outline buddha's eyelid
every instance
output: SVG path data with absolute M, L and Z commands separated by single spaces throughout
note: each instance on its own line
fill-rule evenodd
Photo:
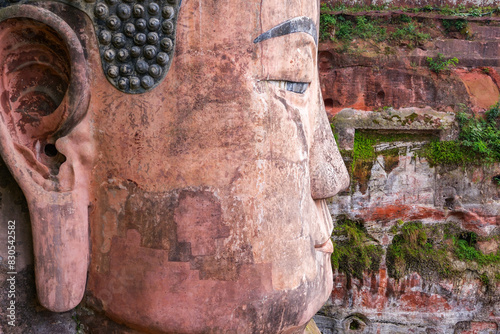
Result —
M 254 43 L 258 43 L 270 39 L 294 33 L 298 33 L 301 32 L 306 33 L 312 36 L 317 47 L 318 41 L 316 25 L 312 19 L 308 17 L 303 16 L 299 17 L 296 17 L 281 23 L 258 36 L 254 41 Z M 300 94 L 303 94 L 309 86 L 309 82 L 297 82 L 277 80 L 266 80 L 270 83 L 288 91 Z
M 296 17 L 281 23 L 267 31 L 263 33 L 254 40 L 254 43 L 258 43 L 269 39 L 294 33 L 304 32 L 312 36 L 315 42 L 316 46 L 318 45 L 318 39 L 316 25 L 312 19 L 305 16 Z
M 309 85 L 309 83 L 305 82 L 297 82 L 278 80 L 266 80 L 267 82 L 280 88 L 281 89 L 292 92 L 300 94 L 304 94 L 307 89 L 308 89 Z

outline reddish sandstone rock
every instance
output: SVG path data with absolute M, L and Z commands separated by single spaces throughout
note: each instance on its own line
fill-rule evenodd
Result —
M 472 41 L 465 40 L 463 35 L 456 38 L 449 38 L 441 35 L 434 38 L 423 46 L 410 50 L 398 47 L 394 47 L 395 54 L 387 55 L 380 51 L 374 50 L 352 54 L 343 51 L 334 43 L 326 42 L 321 45 L 319 58 L 323 95 L 328 114 L 333 115 L 345 108 L 351 108 L 361 110 L 375 110 L 390 106 L 396 109 L 408 107 L 422 107 L 429 106 L 436 110 L 447 111 L 459 110 L 461 105 L 469 106 L 475 111 L 484 111 L 497 102 L 499 95 L 499 84 L 497 71 L 500 65 L 497 54 L 500 47 L 500 36 L 497 32 L 498 27 L 487 27 L 474 22 L 468 25 L 472 31 L 477 31 Z M 427 57 L 435 58 L 440 53 L 445 59 L 457 57 L 459 61 L 457 69 L 442 72 L 438 74 L 431 72 L 427 65 Z M 439 27 L 439 19 L 433 23 Z
M 498 102 L 499 94 L 498 83 L 492 79 L 490 72 L 495 71 L 492 69 L 487 69 L 487 74 L 485 69 L 476 69 L 471 71 L 463 70 L 458 70 L 454 71 L 464 83 L 471 100 L 471 104 L 478 110 L 487 110 L 493 105 Z M 496 71 L 492 75 L 497 75 Z
M 485 254 L 487 255 L 496 253 L 497 252 L 499 248 L 499 244 L 497 240 L 493 239 L 489 239 L 491 240 L 483 241 L 478 241 L 477 245 L 479 250 Z
M 437 76 L 425 68 L 415 69 L 410 67 L 409 63 L 395 57 L 387 62 L 387 57 L 367 58 L 360 56 L 342 55 L 330 50 L 323 50 L 320 54 L 320 70 L 322 81 L 322 90 L 327 110 L 332 116 L 344 108 L 350 108 L 362 110 L 374 110 L 389 106 L 397 109 L 408 107 L 424 107 L 429 106 L 437 110 L 445 111 L 449 106 L 453 109 L 460 103 L 469 104 L 469 95 L 463 82 L 457 75 L 443 76 Z M 448 87 L 444 91 L 442 87 Z
M 459 330 L 459 333 L 496 333 L 497 325 L 500 320 L 500 315 L 496 310 L 497 305 L 488 301 L 488 296 L 481 287 L 477 279 L 467 278 L 462 281 L 450 280 L 438 282 L 425 280 L 416 274 L 409 275 L 397 281 L 387 277 L 385 269 L 380 269 L 380 271 L 364 276 L 362 281 L 351 279 L 340 273 L 335 274 L 334 279 L 338 288 L 332 293 L 331 298 L 316 318 L 316 322 L 323 328 L 341 328 L 344 321 L 354 315 L 359 319 L 364 319 L 364 324 L 368 329 L 370 333 L 406 333 L 410 332 L 423 333 L 440 333 L 445 334 Z M 336 321 L 328 320 L 328 315 L 335 315 Z M 472 318 L 485 319 L 474 321 L 463 320 Z M 500 293 L 500 284 L 495 291 Z M 344 292 L 339 294 L 341 286 Z

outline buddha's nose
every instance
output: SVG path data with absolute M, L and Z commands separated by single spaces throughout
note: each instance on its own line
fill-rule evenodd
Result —
M 350 180 L 348 172 L 339 151 L 332 133 L 321 97 L 318 104 L 318 110 L 315 124 L 313 141 L 310 151 L 310 160 L 311 194 L 314 199 L 322 199 L 331 197 L 349 186 Z

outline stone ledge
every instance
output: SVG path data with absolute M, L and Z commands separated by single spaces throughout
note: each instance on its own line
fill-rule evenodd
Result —
M 364 111 L 347 108 L 342 110 L 336 114 L 332 121 L 338 136 L 338 144 L 340 149 L 348 150 L 352 150 L 354 146 L 354 136 L 356 130 L 381 130 L 395 132 L 435 132 L 441 141 L 457 140 L 459 130 L 454 113 L 449 113 L 436 111 L 430 108 L 404 108 L 397 110 L 390 108 L 378 112 L 372 111 Z

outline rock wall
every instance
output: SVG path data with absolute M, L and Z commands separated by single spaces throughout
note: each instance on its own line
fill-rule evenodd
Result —
M 330 299 L 314 319 L 323 333 L 500 333 L 500 186 L 496 180 L 500 177 L 500 163 L 470 165 L 436 164 L 425 153 L 430 142 L 456 140 L 459 132 L 456 112 L 466 109 L 480 115 L 499 100 L 498 26 L 469 22 L 469 27 L 474 33 L 469 37 L 435 35 L 424 45 L 415 47 L 397 46 L 392 54 L 384 54 L 383 48 L 377 52 L 362 40 L 354 40 L 349 50 L 329 41 L 321 44 L 320 67 L 325 103 L 332 120 L 332 127 L 351 176 L 350 188 L 331 200 L 328 207 L 337 222 L 333 237 L 335 251 L 332 261 L 335 267 L 334 286 Z M 459 59 L 458 66 L 447 73 L 435 74 L 427 66 L 427 57 L 436 57 L 438 53 Z M 365 139 L 372 143 L 373 154 L 367 157 L 360 146 Z M 442 19 L 426 20 L 423 25 L 441 27 Z
M 361 277 L 336 269 L 334 277 L 334 289 L 329 301 L 315 319 L 323 333 L 498 333 L 500 319 L 500 187 L 493 178 L 500 173 L 500 164 L 470 167 L 444 166 L 433 166 L 417 153 L 427 140 L 417 136 L 410 140 L 378 144 L 375 149 L 378 153 L 371 163 L 358 166 L 353 172 L 352 163 L 347 157 L 346 163 L 351 164 L 352 182 L 349 190 L 332 199 L 329 207 L 335 217 L 347 216 L 362 223 L 368 238 L 359 242 L 381 247 L 383 252 L 379 267 L 364 271 Z M 412 265 L 414 258 L 402 256 L 399 260 L 405 271 L 398 274 L 390 252 L 403 232 L 408 221 L 423 222 L 422 228 L 426 233 L 427 246 L 433 251 L 416 256 L 418 264 Z M 470 234 L 479 236 L 473 247 L 483 254 L 496 254 L 496 262 L 484 266 L 455 256 L 458 251 L 454 244 L 461 236 Z M 446 253 L 439 264 L 426 259 L 437 255 L 441 251 Z M 438 274 L 442 265 L 452 272 L 449 277 L 443 277 Z M 334 238 L 336 250 L 342 246 L 342 234 Z M 453 237 L 446 236 L 450 228 L 459 230 Z M 356 266 L 356 259 L 348 257 L 349 268 Z M 340 116 L 353 110 L 343 110 Z M 358 110 L 356 115 L 367 113 Z
M 500 315 L 500 304 L 497 298 L 492 298 L 477 276 L 473 273 L 469 273 L 459 280 L 450 280 L 430 283 L 424 280 L 416 273 L 409 275 L 398 281 L 388 277 L 385 268 L 380 271 L 367 275 L 361 280 L 353 279 L 350 283 L 344 275 L 338 275 L 335 280 L 332 298 L 323 309 L 322 314 L 318 314 L 315 319 L 323 334 L 340 333 L 390 333 L 394 334 L 413 333 L 469 333 L 498 334 Z M 332 315 L 337 319 L 333 322 Z M 497 294 L 500 289 L 497 285 Z
M 330 211 L 336 215 L 343 214 L 368 222 L 387 223 L 400 219 L 405 221 L 420 220 L 431 222 L 444 222 L 458 219 L 465 229 L 485 236 L 500 228 L 500 188 L 495 178 L 500 172 L 500 164 L 464 167 L 456 165 L 432 165 L 419 151 L 427 143 L 438 138 L 445 140 L 454 139 L 457 131 L 453 113 L 438 112 L 428 109 L 411 108 L 378 112 L 367 112 L 345 109 L 335 116 L 333 124 L 338 131 L 339 146 L 344 152 L 353 150 L 355 132 L 363 131 L 381 137 L 396 133 L 403 133 L 401 140 L 377 143 L 374 147 L 377 156 L 367 163 L 352 166 L 352 160 L 346 155 L 346 163 L 351 166 L 351 184 L 349 190 L 333 198 L 330 204 Z
M 338 5 L 355 6 L 367 6 L 374 5 L 378 6 L 383 5 L 393 6 L 412 7 L 434 6 L 439 7 L 447 5 L 451 7 L 457 7 L 461 5 L 468 6 L 492 6 L 496 5 L 496 0 L 322 0 L 321 2 L 334 6 Z
M 495 24 L 488 25 L 471 21 L 468 25 L 471 37 L 458 35 L 446 36 L 436 36 L 422 45 L 412 49 L 405 49 L 401 46 L 385 50 L 380 50 L 376 53 L 366 47 L 360 47 L 350 52 L 338 52 L 333 42 L 323 42 L 320 47 L 320 73 L 322 81 L 322 91 L 327 111 L 332 115 L 345 108 L 352 108 L 362 110 L 375 110 L 389 106 L 397 109 L 407 107 L 424 107 L 429 106 L 436 110 L 445 111 L 454 111 L 461 105 L 468 105 L 475 111 L 483 111 L 498 101 L 500 80 L 498 72 L 500 68 L 500 27 Z M 426 57 L 435 57 L 441 53 L 444 58 L 456 57 L 459 61 L 458 66 L 447 75 L 437 75 L 429 70 Z M 423 21 L 423 26 L 432 24 L 437 28 L 433 31 L 443 31 L 442 23 L 439 19 Z M 363 41 L 356 41 L 352 44 L 362 45 Z M 390 14 L 385 20 L 392 19 Z

